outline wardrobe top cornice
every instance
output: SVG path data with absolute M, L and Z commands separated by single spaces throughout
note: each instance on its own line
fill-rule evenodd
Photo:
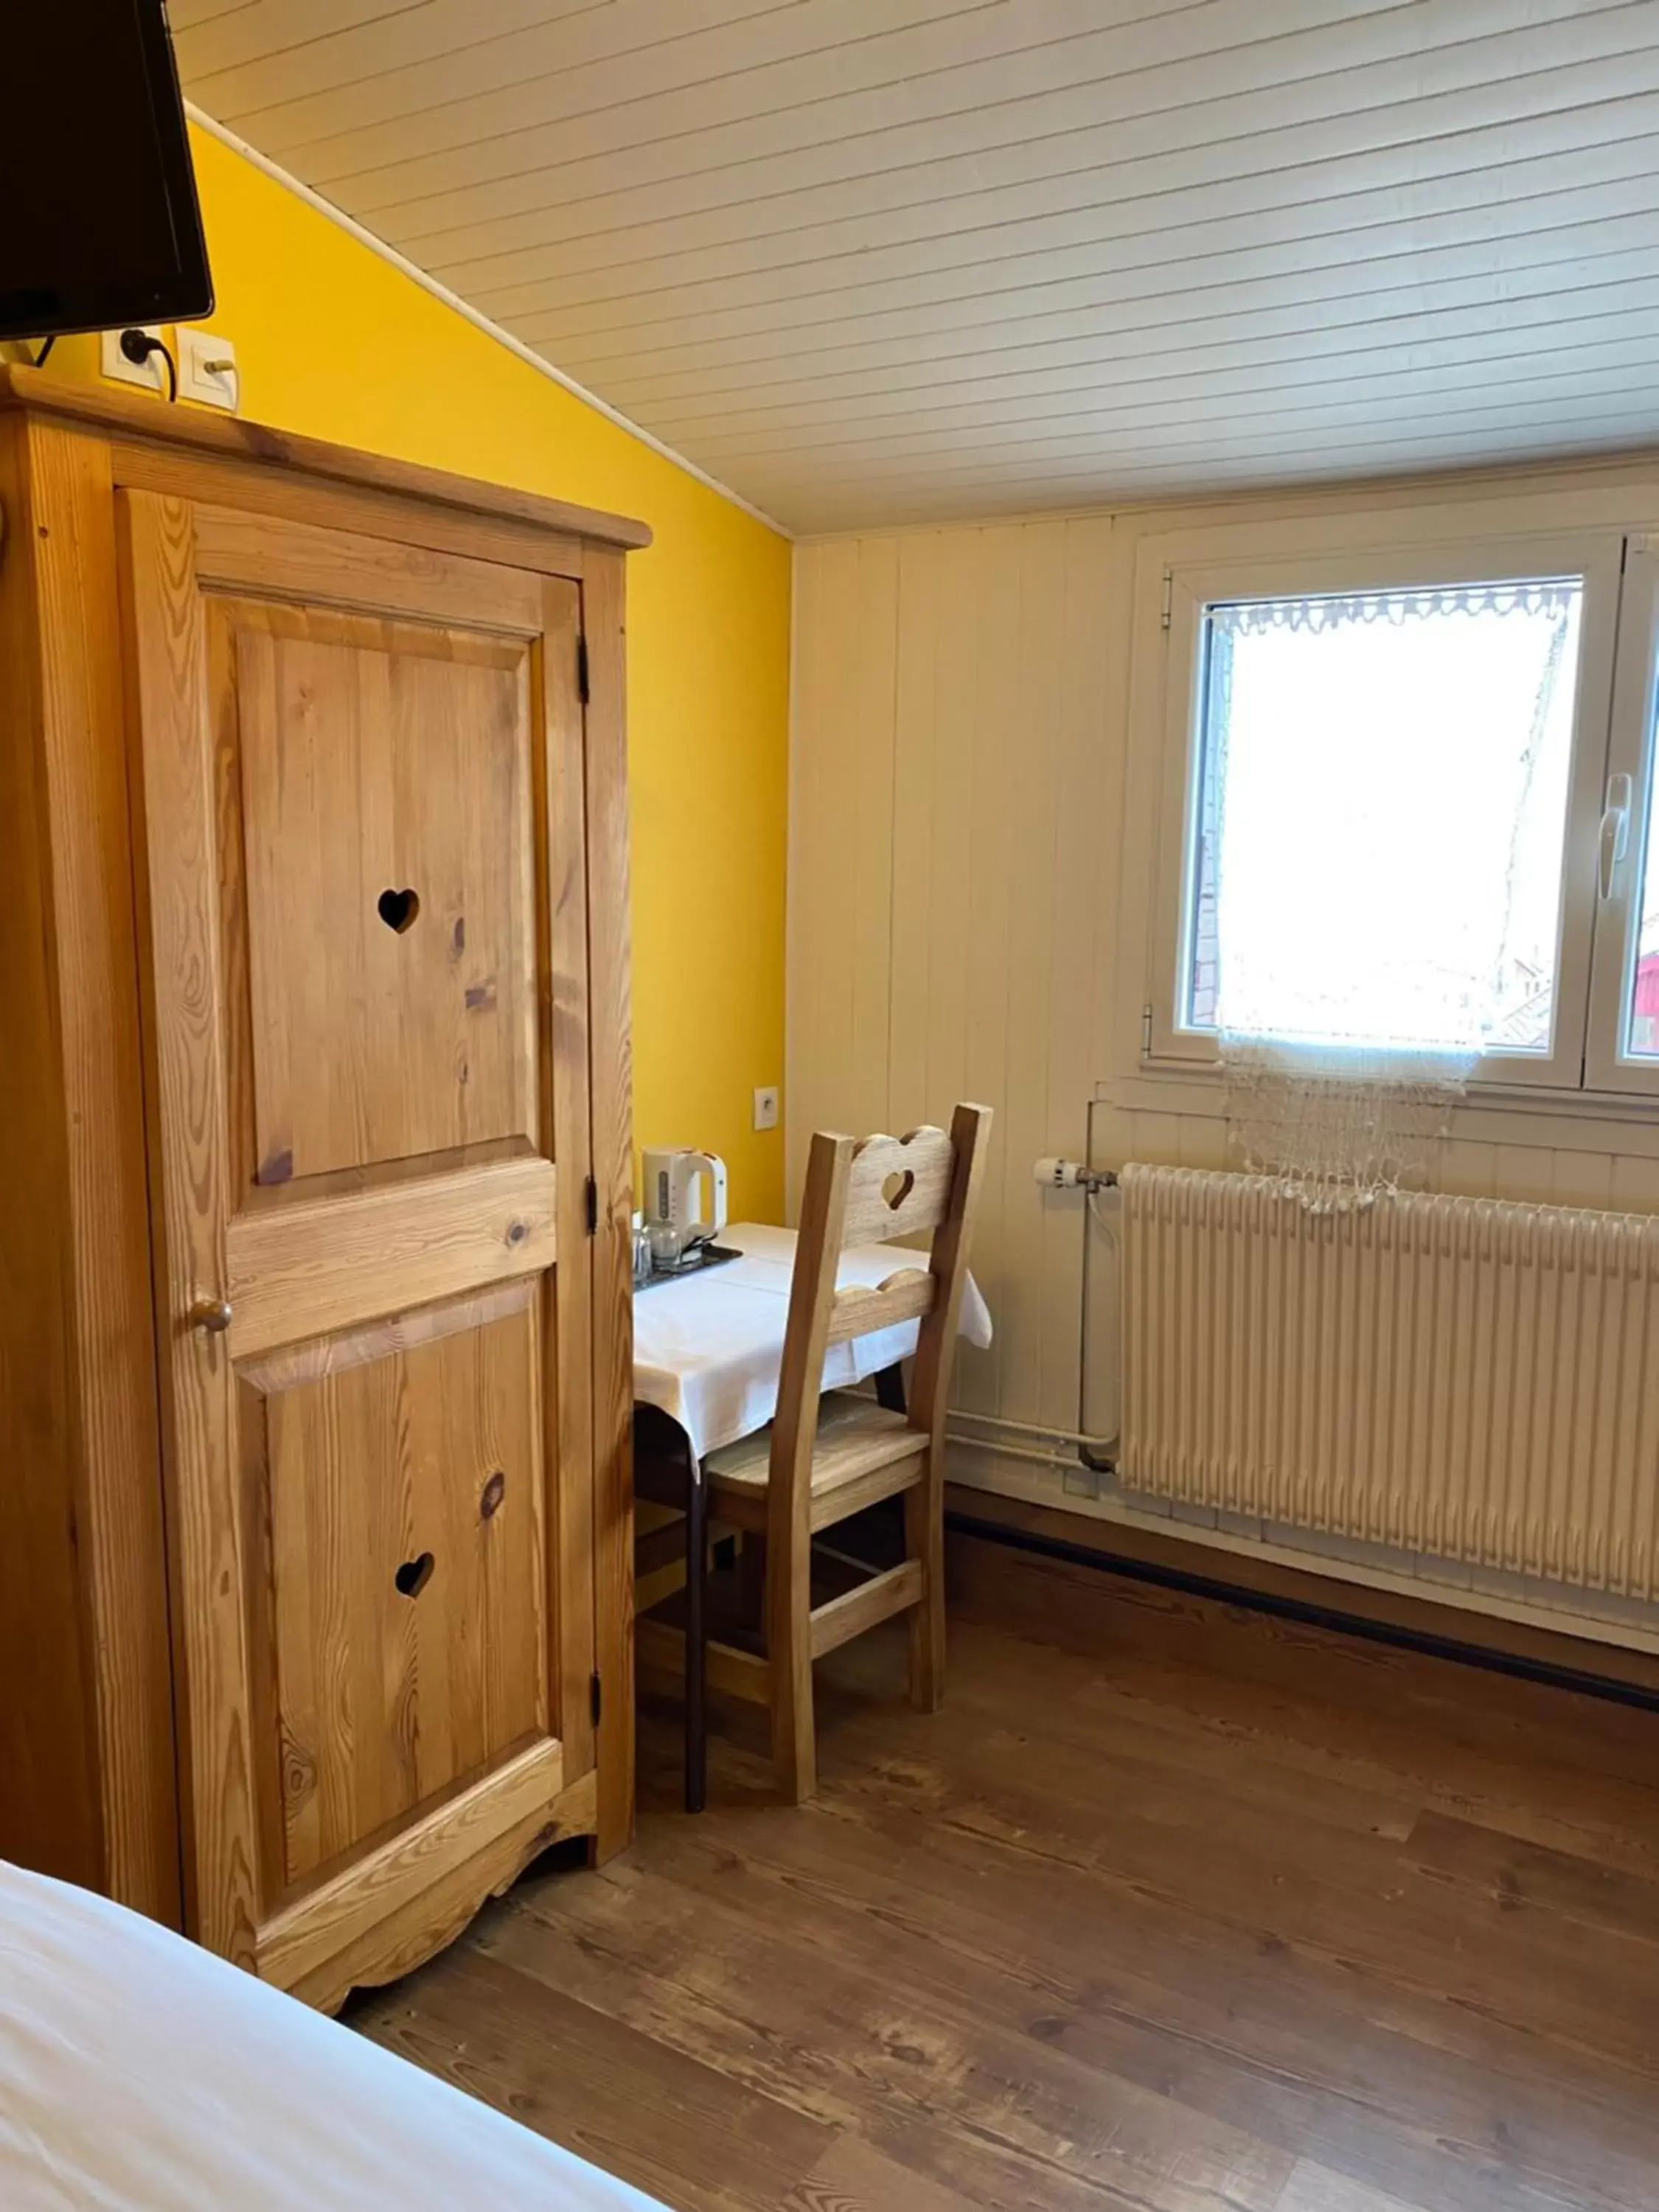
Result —
M 649 545 L 653 532 L 642 521 L 295 434 L 234 416 L 165 402 L 112 386 L 85 385 L 23 365 L 0 365 L 0 412 L 19 411 L 99 428 L 112 436 L 240 460 L 319 482 L 349 485 L 425 501 L 467 514 L 509 521 L 629 551 Z

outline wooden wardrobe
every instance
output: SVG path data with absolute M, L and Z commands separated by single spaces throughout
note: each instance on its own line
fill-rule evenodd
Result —
M 16 368 L 0 375 L 0 1855 L 102 1890 L 324 2007 L 426 1956 L 555 1838 L 587 1835 L 603 1856 L 631 1826 L 630 1138 L 623 648 L 623 554 L 649 539 L 634 522 Z

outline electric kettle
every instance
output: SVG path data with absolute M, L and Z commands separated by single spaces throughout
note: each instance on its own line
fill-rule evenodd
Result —
M 723 1160 L 714 1153 L 692 1148 L 647 1148 L 643 1152 L 644 1218 L 647 1230 L 654 1224 L 670 1224 L 678 1233 L 682 1253 L 714 1238 L 726 1224 L 726 1170 Z M 704 1212 L 699 1185 L 705 1176 L 708 1182 L 708 1211 Z

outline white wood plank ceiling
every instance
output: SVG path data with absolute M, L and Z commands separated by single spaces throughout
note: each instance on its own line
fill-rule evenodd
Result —
M 551 362 L 792 529 L 807 532 L 1628 446 L 1659 441 L 1659 0 L 173 0 L 185 89 L 207 111 Z

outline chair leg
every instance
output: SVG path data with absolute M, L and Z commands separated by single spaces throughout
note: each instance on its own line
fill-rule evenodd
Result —
M 705 1604 L 707 1564 L 707 1492 L 703 1473 L 689 1438 L 686 1448 L 687 1480 L 684 1671 L 684 1803 L 687 1813 L 701 1813 L 706 1803 L 707 1739 Z
M 927 1712 L 939 1709 L 944 1696 L 946 1656 L 946 1626 L 944 1559 L 942 1484 L 936 1479 L 931 1457 L 926 1480 L 903 1493 L 907 1557 L 921 1561 L 922 1571 L 922 1599 L 909 1613 L 909 1677 L 911 1702 L 915 1708 Z
M 811 1642 L 811 1537 L 801 1528 L 787 1544 L 769 1537 L 766 1547 L 766 1623 L 769 1680 L 772 1753 L 778 1787 L 786 1802 L 801 1804 L 817 1793 L 816 1751 Z

